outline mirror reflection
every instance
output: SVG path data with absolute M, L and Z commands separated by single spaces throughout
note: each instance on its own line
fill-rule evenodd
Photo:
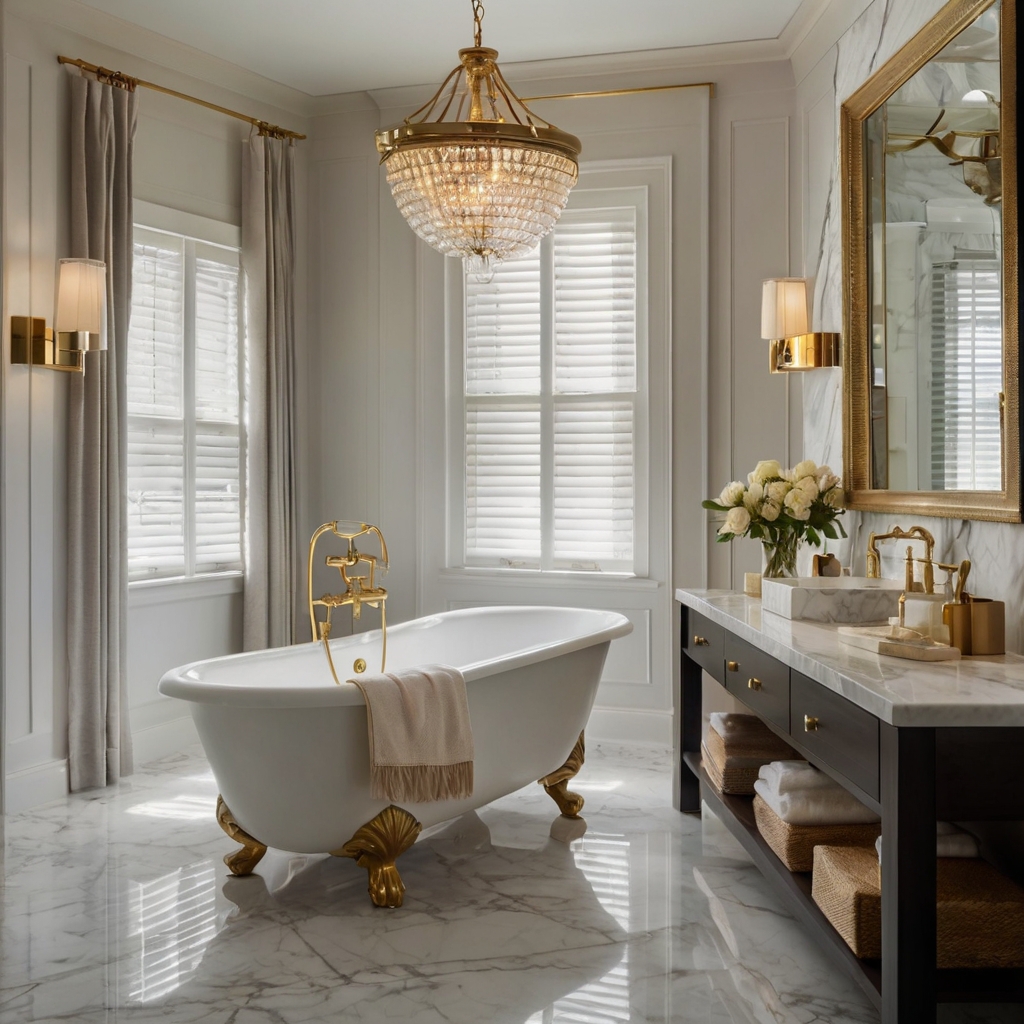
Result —
M 1002 462 L 1003 349 L 999 3 L 985 11 L 921 68 L 864 121 L 865 199 L 869 260 L 871 451 L 871 487 L 900 491 L 999 491 L 1003 488 Z

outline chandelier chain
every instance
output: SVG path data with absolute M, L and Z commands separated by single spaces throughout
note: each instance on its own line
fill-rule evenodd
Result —
M 482 0 L 472 0 L 472 4 L 474 20 L 474 45 L 479 48 L 482 44 L 482 21 L 485 11 Z

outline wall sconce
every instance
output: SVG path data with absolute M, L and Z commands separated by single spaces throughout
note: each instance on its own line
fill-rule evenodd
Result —
M 762 306 L 762 338 L 770 341 L 770 373 L 778 373 L 840 365 L 839 333 L 808 332 L 808 305 L 805 279 L 796 278 L 766 279 L 763 283 Z
M 101 350 L 106 347 L 102 324 L 106 293 L 106 267 L 102 261 L 71 258 L 58 260 L 59 269 L 54 330 L 48 328 L 44 317 L 11 316 L 11 364 L 25 364 L 72 372 L 84 372 L 84 352 Z

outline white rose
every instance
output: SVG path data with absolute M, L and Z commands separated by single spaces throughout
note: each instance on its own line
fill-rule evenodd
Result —
M 844 492 L 841 485 L 838 483 L 824 493 L 823 498 L 826 504 L 835 509 L 840 509 L 844 507 Z
M 804 494 L 809 502 L 818 496 L 819 492 L 817 481 L 813 476 L 805 476 L 797 480 L 793 489 L 799 491 Z
M 770 482 L 766 488 L 769 499 L 777 504 L 781 505 L 791 488 L 791 483 L 783 479 Z
M 787 510 L 792 517 L 798 520 L 805 521 L 809 519 L 810 515 L 810 506 L 813 499 L 808 497 L 806 493 L 798 488 L 794 488 L 786 496 L 784 503 Z
M 780 463 L 776 460 L 761 460 L 757 464 L 752 474 L 752 482 L 763 484 L 772 479 L 778 478 L 782 476 L 782 471 Z
M 719 504 L 727 506 L 735 506 L 741 504 L 745 489 L 743 483 L 739 481 L 735 481 L 726 485 L 719 497 Z
M 840 482 L 838 477 L 825 467 L 826 472 L 819 473 L 818 480 L 818 486 L 821 493 L 824 494 L 836 486 Z
M 761 509 L 761 514 L 762 518 L 769 522 L 775 521 L 778 517 L 781 511 L 781 505 L 773 500 L 768 499 L 763 502 Z
M 738 506 L 730 509 L 726 517 L 725 524 L 718 530 L 719 534 L 726 534 L 741 535 L 745 533 L 750 524 L 751 517 L 747 509 L 742 506 Z
M 814 461 L 809 459 L 799 462 L 792 470 L 794 478 L 798 480 L 801 478 L 810 476 L 815 477 L 818 475 L 818 467 Z
M 750 484 L 743 497 L 743 504 L 750 513 L 754 513 L 762 500 L 764 494 L 764 490 L 760 483 L 755 483 Z

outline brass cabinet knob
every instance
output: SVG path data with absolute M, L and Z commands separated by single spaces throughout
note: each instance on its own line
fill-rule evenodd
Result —
M 710 641 L 703 637 L 698 635 L 694 635 L 693 639 L 695 646 L 710 646 Z
M 819 723 L 819 719 L 813 716 L 805 715 L 804 718 L 804 726 L 805 732 L 812 732 L 818 730 Z
M 750 677 L 747 684 L 750 690 L 758 691 L 762 689 L 762 684 L 761 680 L 754 677 Z
M 734 661 L 728 661 L 726 664 L 727 670 L 731 672 L 738 672 L 740 667 L 738 662 Z

